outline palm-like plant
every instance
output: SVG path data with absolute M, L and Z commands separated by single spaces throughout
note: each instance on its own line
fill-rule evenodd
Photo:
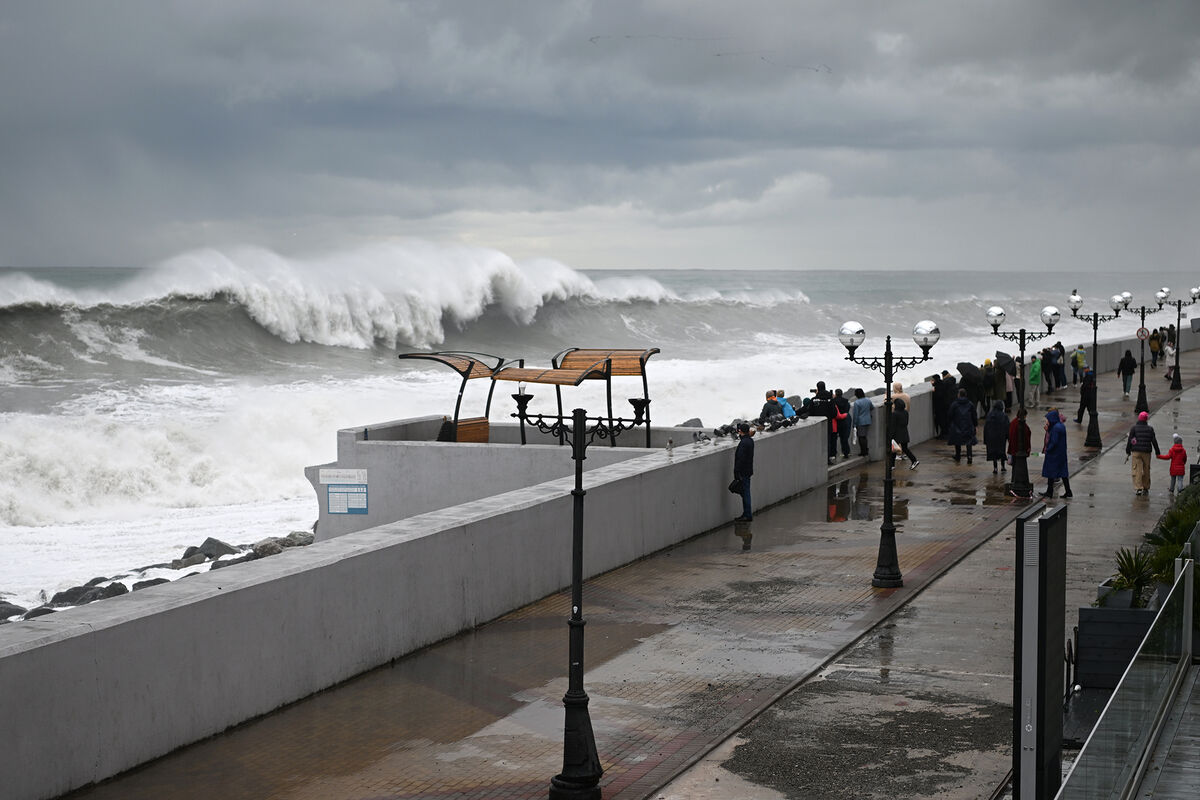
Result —
M 1151 585 L 1154 575 L 1150 556 L 1137 549 L 1129 548 L 1121 548 L 1116 553 L 1116 574 L 1113 587 L 1118 590 L 1130 590 L 1132 594 L 1132 607 L 1137 608 L 1145 607 L 1143 595 Z

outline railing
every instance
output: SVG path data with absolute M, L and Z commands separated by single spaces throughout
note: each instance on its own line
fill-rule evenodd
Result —
M 1096 800 L 1100 798 L 1124 800 L 1132 795 L 1141 779 L 1168 710 L 1190 668 L 1192 658 L 1193 560 L 1188 558 L 1177 564 L 1176 581 L 1151 627 L 1075 761 L 1056 798 Z

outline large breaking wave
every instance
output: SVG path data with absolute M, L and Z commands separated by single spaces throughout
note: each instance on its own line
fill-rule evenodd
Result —
M 520 326 L 531 326 L 549 304 L 566 305 L 579 310 L 607 307 L 704 306 L 766 307 L 807 301 L 801 292 L 724 290 L 698 286 L 694 292 L 680 293 L 647 276 L 629 275 L 594 279 L 551 259 L 519 262 L 496 250 L 405 241 L 307 259 L 289 258 L 265 249 L 201 250 L 182 254 L 143 271 L 119 286 L 70 290 L 21 274 L 0 278 L 0 315 L 32 317 L 54 311 L 104 317 L 111 324 L 124 313 L 130 325 L 143 332 L 156 320 L 180 324 L 178 315 L 196 311 L 196 304 L 210 303 L 241 312 L 256 325 L 281 341 L 363 349 L 379 346 L 431 347 L 488 316 L 498 316 Z

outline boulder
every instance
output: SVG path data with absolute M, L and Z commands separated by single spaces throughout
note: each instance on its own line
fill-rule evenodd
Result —
M 198 550 L 210 559 L 214 559 L 226 555 L 232 555 L 240 552 L 238 548 L 215 538 L 209 537 L 199 546 Z
M 132 591 L 137 591 L 152 586 L 171 582 L 165 578 L 155 578 L 142 581 L 135 582 L 132 587 Z
M 84 585 L 88 587 L 94 587 L 111 579 L 105 577 L 95 577 Z
M 704 426 L 699 418 L 692 418 L 675 426 L 675 427 L 688 428 L 703 428 Z
M 197 552 L 190 557 L 173 561 L 169 565 L 171 569 L 182 569 L 194 566 L 203 563 L 208 560 L 207 556 L 200 552 Z
M 229 566 L 255 560 L 260 557 L 251 551 L 236 558 L 215 561 L 211 564 L 210 571 Z
M 106 599 L 128 593 L 130 591 L 124 584 L 117 582 L 104 587 L 94 587 L 79 598 L 78 606 L 99 600 Z
M 16 605 L 5 601 L 0 601 L 0 620 L 26 613 L 28 609 Z
M 285 547 L 304 546 L 312 544 L 314 540 L 314 536 L 313 532 L 300 530 L 291 532 L 279 542 Z
M 57 593 L 52 596 L 50 601 L 47 605 L 53 607 L 79 605 L 82 597 L 95 588 L 94 586 L 75 586 Z
M 201 552 L 200 548 L 195 546 L 189 546 L 184 552 L 181 557 L 182 560 L 185 560 Z
M 41 606 L 25 613 L 24 617 L 25 621 L 50 614 L 56 613 L 56 609 L 46 606 Z
M 259 557 L 264 557 L 281 553 L 283 549 L 283 547 L 278 539 L 272 537 L 268 537 L 257 542 L 252 545 L 252 551 Z

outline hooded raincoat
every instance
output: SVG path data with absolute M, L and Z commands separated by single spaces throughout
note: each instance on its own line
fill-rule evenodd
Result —
M 1046 443 L 1043 457 L 1042 476 L 1051 479 L 1069 478 L 1066 442 L 1066 430 L 1056 409 L 1045 414 L 1048 425 Z

